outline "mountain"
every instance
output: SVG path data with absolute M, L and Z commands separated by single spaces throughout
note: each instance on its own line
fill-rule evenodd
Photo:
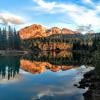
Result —
M 76 34 L 77 32 L 71 30 L 66 28 L 63 28 L 61 32 L 63 34 Z
M 57 27 L 53 27 L 49 29 L 47 29 L 41 25 L 35 24 L 32 25 L 27 27 L 26 27 L 22 29 L 20 29 L 19 34 L 20 38 L 23 39 L 37 38 L 46 37 L 50 36 L 54 34 L 77 34 L 77 32 L 71 30 L 66 28 L 61 29 Z
M 19 31 L 19 35 L 21 39 L 27 39 L 31 38 L 44 37 L 46 36 L 46 31 L 45 33 L 46 30 L 43 26 L 35 24 L 32 25 L 24 28 Z

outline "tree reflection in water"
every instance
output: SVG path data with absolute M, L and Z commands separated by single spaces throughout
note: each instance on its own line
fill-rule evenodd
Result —
M 19 71 L 19 57 L 15 57 L 9 56 L 10 57 L 5 56 L 1 56 L 0 59 L 0 81 L 1 79 L 5 79 L 5 78 L 9 80 L 12 78 L 12 79 L 17 76 L 15 75 L 18 75 Z
M 51 52 L 47 51 L 49 52 L 44 51 L 46 52 L 42 51 L 44 52 L 34 53 L 30 54 L 22 56 L 23 57 L 13 56 L 14 57 L 10 56 L 8 57 L 7 55 L 6 57 L 2 56 L 0 58 L 0 82 L 1 80 L 6 78 L 8 80 L 16 78 L 17 75 L 19 75 L 19 72 L 20 68 L 23 69 L 23 70 L 33 74 L 37 74 L 45 72 L 47 70 L 49 70 L 55 72 L 59 71 L 63 71 L 78 67 L 82 65 L 90 66 L 94 66 L 95 68 L 96 69 L 85 74 L 83 79 L 80 81 L 78 85 L 76 83 L 75 87 L 76 86 L 79 88 L 84 88 L 88 87 L 89 88 L 87 92 L 83 94 L 85 100 L 100 100 L 100 87 L 99 89 L 100 83 L 100 52 L 98 51 L 89 52 L 87 51 L 78 51 L 73 52 L 67 51 Z M 80 72 L 81 74 L 81 71 Z
M 42 52 L 37 53 L 39 54 L 34 53 L 29 55 L 25 55 L 21 58 L 20 63 L 21 68 L 26 71 L 30 72 L 34 74 L 39 73 L 46 71 L 46 69 L 55 72 L 62 70 L 62 71 L 77 67 L 81 66 L 82 65 L 88 65 L 93 66 L 94 60 L 94 59 L 91 55 L 91 53 L 84 51 L 86 52 L 73 52 L 67 51 L 53 52 L 46 51 Z
M 81 66 L 82 65 L 94 66 L 97 68 L 94 70 L 99 71 L 100 71 L 98 66 L 100 65 L 99 63 L 98 65 L 99 60 L 98 59 L 98 63 L 96 59 L 98 57 L 99 59 L 97 52 L 98 54 L 98 51 L 94 52 L 82 51 L 73 52 L 67 51 L 51 52 L 47 51 L 49 52 L 44 51 L 46 52 L 43 51 L 43 52 L 28 54 L 29 55 L 25 55 L 22 57 L 16 57 L 18 56 L 13 57 L 9 56 L 10 57 L 5 56 L 7 57 L 0 57 L 0 77 L 3 78 L 7 78 L 9 80 L 11 78 L 17 77 L 15 76 L 18 75 L 19 71 L 20 68 L 24 70 L 33 74 L 36 74 L 41 73 L 47 70 L 49 70 L 55 72 L 62 70 L 62 71 L 70 69 Z

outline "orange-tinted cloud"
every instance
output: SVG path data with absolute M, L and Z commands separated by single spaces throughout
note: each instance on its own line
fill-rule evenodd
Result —
M 24 24 L 24 22 L 22 18 L 22 17 L 19 16 L 8 12 L 1 12 L 0 15 L 0 21 L 1 23 L 6 25 L 9 24 L 13 24 L 17 25 Z

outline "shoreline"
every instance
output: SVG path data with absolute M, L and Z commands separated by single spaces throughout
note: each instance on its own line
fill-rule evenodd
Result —
M 18 50 L 0 50 L 0 56 L 11 56 L 22 55 L 30 53 L 28 52 L 30 51 Z

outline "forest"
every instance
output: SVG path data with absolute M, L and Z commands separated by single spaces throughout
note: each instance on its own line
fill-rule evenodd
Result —
M 44 49 L 45 48 L 48 48 L 46 49 L 45 50 L 49 51 L 52 50 L 62 50 L 61 46 L 63 47 L 65 45 L 69 45 L 71 51 L 72 50 L 86 50 L 91 51 L 97 49 L 99 49 L 100 47 L 100 33 L 89 34 L 83 35 L 79 33 L 77 34 L 57 34 L 53 35 L 43 38 L 35 38 L 24 40 L 22 40 L 19 36 L 18 30 L 17 32 L 16 29 L 11 27 L 12 26 L 10 26 L 6 27 L 0 28 L 0 50 L 20 50 L 37 51 L 44 50 Z M 57 45 L 57 44 L 61 45 L 60 47 L 55 45 Z M 52 46 L 51 50 L 50 47 L 50 46 Z M 44 47 L 43 49 L 42 47 L 43 47 Z
M 44 51 L 46 47 L 47 49 L 48 47 L 47 51 L 54 50 L 52 49 L 63 50 L 60 48 L 56 48 L 53 46 L 57 46 L 53 44 L 60 44 L 58 45 L 62 44 L 62 46 L 64 46 L 63 44 L 70 45 L 71 49 L 69 50 L 93 50 L 99 48 L 100 48 L 100 33 L 95 33 L 91 35 L 92 34 L 81 35 L 83 34 L 68 35 L 67 34 L 65 35 L 60 34 L 62 35 L 56 35 L 58 34 L 49 37 L 43 38 L 36 38 L 24 40 L 21 40 L 21 44 L 22 48 L 31 50 L 36 50 L 40 49 L 41 50 L 43 46 L 45 48 L 43 49 Z M 52 44 L 52 48 L 53 47 L 51 50 L 50 47 Z
M 20 48 L 20 39 L 18 33 L 15 28 L 13 28 L 10 26 L 6 27 L 0 28 L 0 50 L 19 50 Z

